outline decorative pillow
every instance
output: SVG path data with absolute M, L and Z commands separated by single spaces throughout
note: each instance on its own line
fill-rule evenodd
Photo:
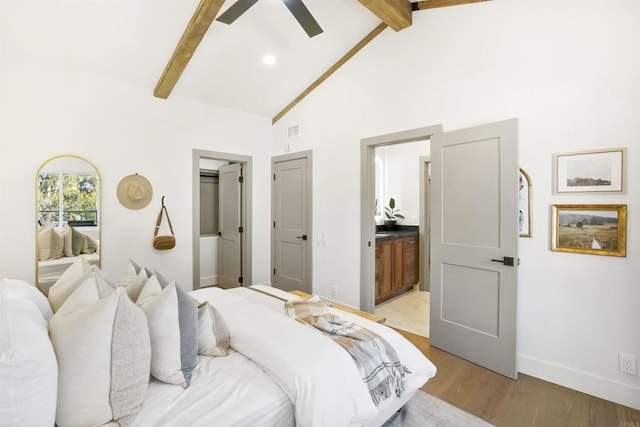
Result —
M 62 228 L 61 234 L 63 237 L 63 255 L 66 257 L 71 257 L 73 256 L 72 245 L 72 231 L 70 226 L 66 225 Z
M 80 280 L 86 272 L 90 270 L 91 266 L 87 260 L 83 257 L 80 257 L 72 264 L 65 271 L 51 288 L 49 289 L 48 298 L 54 313 L 57 311 L 64 302 L 82 282 L 85 279 Z
M 37 306 L 29 298 L 23 300 L 15 299 L 15 295 L 7 296 L 10 291 L 5 286 L 0 292 L 0 426 L 53 426 L 55 422 L 58 369 L 55 353 L 48 335 L 47 324 Z
M 125 271 L 115 285 L 124 287 L 132 301 L 137 301 L 141 290 L 146 283 L 150 276 L 147 275 L 147 270 L 140 268 L 136 269 L 137 264 L 130 260 L 128 261 Z M 136 271 L 140 271 L 137 274 Z
M 110 295 L 100 299 L 108 289 L 101 287 L 95 275 L 81 284 L 51 320 L 49 328 L 50 335 L 57 357 L 59 367 L 58 396 L 56 423 L 61 426 L 96 426 L 115 421 L 120 425 L 127 425 L 131 423 L 140 409 L 146 396 L 149 376 L 151 355 L 148 326 L 144 313 L 133 303 L 122 288 L 113 289 Z
M 96 252 L 98 248 L 98 244 L 96 240 L 93 239 L 89 236 L 85 234 L 84 237 L 83 247 L 81 253 L 86 254 L 92 254 Z
M 57 259 L 63 256 L 64 243 L 64 239 L 61 233 L 54 229 L 51 224 L 47 224 L 38 231 L 38 259 L 42 261 L 50 259 Z
M 152 353 L 151 374 L 159 380 L 167 383 L 179 385 L 185 388 L 190 384 L 192 372 L 196 365 L 198 345 L 197 336 L 197 301 L 188 295 L 189 299 L 181 298 L 179 288 L 174 281 L 162 288 L 156 276 L 152 276 L 143 287 L 136 303 L 141 307 L 146 314 L 150 332 Z
M 73 256 L 77 256 L 81 254 L 84 244 L 84 234 L 78 231 L 74 228 L 70 226 L 72 233 L 72 254 Z
M 219 357 L 228 355 L 229 337 L 227 326 L 219 312 L 209 302 L 203 302 L 198 308 L 198 354 L 208 356 L 215 356 Z
M 25 300 L 35 304 L 42 314 L 46 322 L 48 323 L 53 315 L 51 307 L 47 299 L 35 286 L 23 281 L 15 279 L 5 279 L 0 280 L 0 293 L 4 292 L 4 296 L 9 300 Z

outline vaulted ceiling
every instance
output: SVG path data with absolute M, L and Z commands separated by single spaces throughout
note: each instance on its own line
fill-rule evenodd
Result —
M 349 59 L 344 54 L 367 48 L 365 43 L 383 31 L 391 32 L 411 24 L 410 0 L 304 0 L 304 4 L 324 31 L 310 39 L 281 0 L 259 0 L 230 25 L 213 20 L 234 4 L 236 0 L 153 0 L 58 1 L 2 0 L 2 51 L 3 55 L 18 55 L 44 59 L 65 67 L 98 74 L 146 88 L 162 98 L 185 97 L 271 118 L 275 117 L 300 94 L 304 95 L 322 74 L 335 69 Z M 158 91 L 167 72 L 176 61 L 174 55 L 181 39 L 190 52 L 182 61 L 182 71 L 164 93 Z M 427 0 L 416 3 L 422 8 L 436 8 L 485 0 Z M 188 31 L 191 19 L 198 19 L 200 35 Z M 264 55 L 274 55 L 275 63 L 269 66 L 263 63 Z M 207 6 L 209 15 L 196 13 Z M 413 13 L 430 13 L 426 10 Z

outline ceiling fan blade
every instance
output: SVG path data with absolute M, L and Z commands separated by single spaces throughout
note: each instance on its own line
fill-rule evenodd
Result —
M 228 24 L 230 24 L 236 20 L 240 16 L 245 12 L 259 0 L 238 0 L 215 20 Z
M 310 38 L 323 32 L 322 28 L 318 24 L 301 0 L 282 0 L 308 35 Z

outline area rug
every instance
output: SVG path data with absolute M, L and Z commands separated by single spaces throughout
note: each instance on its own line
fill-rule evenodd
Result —
M 460 409 L 427 393 L 418 390 L 415 396 L 397 413 L 384 424 L 383 427 L 472 427 L 487 427 L 492 425 L 479 418 Z

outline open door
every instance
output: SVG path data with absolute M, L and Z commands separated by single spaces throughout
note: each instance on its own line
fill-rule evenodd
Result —
M 517 379 L 516 358 L 516 333 L 518 208 L 517 119 L 466 129 L 433 135 L 431 141 L 431 162 L 432 195 L 431 221 L 432 225 L 430 339 L 432 345 L 511 378 Z
M 219 279 L 218 284 L 224 288 L 241 286 L 243 281 L 242 274 L 242 234 L 243 230 L 242 221 L 242 167 L 240 163 L 235 163 L 219 167 L 219 232 L 220 238 L 218 252 Z

